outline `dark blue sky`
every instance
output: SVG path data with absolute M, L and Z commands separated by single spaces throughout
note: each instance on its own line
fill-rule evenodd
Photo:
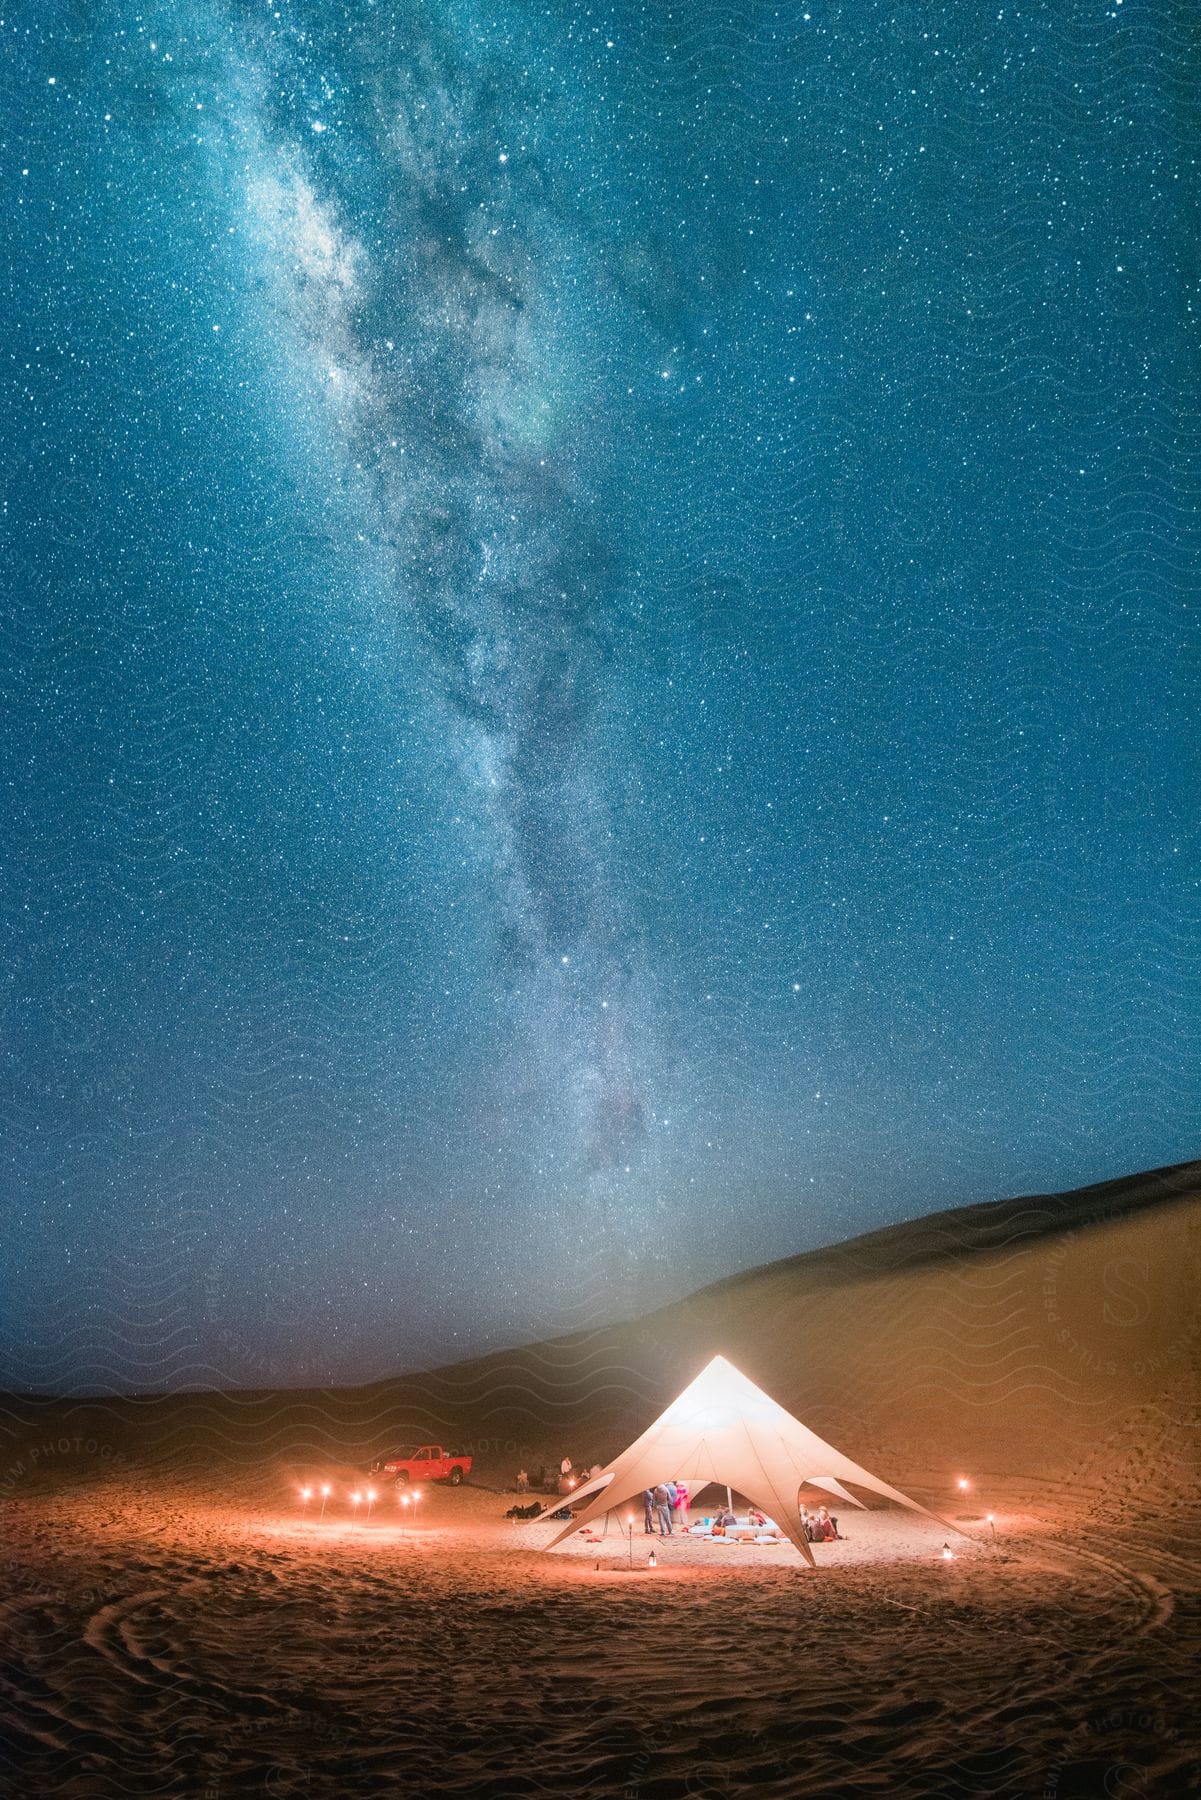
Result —
M 4 691 L 1 1380 L 44 1387 L 347 1380 L 636 1306 L 738 1268 L 933 1208 L 1099 1178 L 1196 1154 L 1201 1101 L 1201 947 L 1197 59 L 1183 13 L 1137 0 L 1106 4 L 606 7 L 62 5 L 4 23 Z

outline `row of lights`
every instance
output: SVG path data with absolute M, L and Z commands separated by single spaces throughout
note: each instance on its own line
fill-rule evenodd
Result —
M 358 1509 L 366 1498 L 367 1505 L 367 1520 L 369 1521 L 378 1495 L 375 1487 L 369 1487 L 365 1490 L 353 1490 L 348 1495 L 353 1511 L 353 1517 L 357 1520 Z M 420 1489 L 399 1493 L 399 1500 L 402 1507 L 416 1506 L 422 1496 Z M 307 1516 L 307 1508 L 314 1496 L 314 1490 L 310 1485 L 299 1488 L 299 1494 L 302 1504 L 302 1519 Z M 325 1512 L 332 1490 L 331 1485 L 327 1483 L 320 1486 L 321 1505 L 318 1522 L 324 1519 Z
M 374 1505 L 378 1497 L 377 1492 L 372 1486 L 364 1491 L 356 1490 L 350 1492 L 349 1497 L 353 1510 L 353 1517 L 357 1520 L 358 1510 L 365 1496 L 367 1503 L 367 1520 L 370 1521 Z M 402 1507 L 416 1506 L 421 1497 L 421 1489 L 414 1489 L 410 1492 L 403 1492 L 398 1496 Z M 319 1520 L 323 1520 L 332 1489 L 330 1484 L 322 1484 L 320 1489 L 321 1501 Z M 305 1486 L 299 1490 L 302 1506 L 302 1518 L 306 1517 L 308 1506 L 313 1497 L 313 1487 Z M 956 1480 L 960 1494 L 966 1494 L 971 1486 L 969 1478 L 961 1476 Z M 944 1544 L 941 1554 L 942 1560 L 949 1562 L 955 1559 L 949 1544 Z M 991 1510 L 986 1516 L 994 1541 L 996 1537 L 995 1518 Z M 630 1557 L 632 1566 L 632 1548 L 633 1518 L 630 1514 L 627 1519 L 630 1536 Z M 648 1561 L 651 1567 L 656 1566 L 657 1560 L 653 1546 Z

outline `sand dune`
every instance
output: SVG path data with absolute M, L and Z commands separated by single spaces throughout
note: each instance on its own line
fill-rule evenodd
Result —
M 1201 1792 L 1201 1759 L 1190 1694 L 1201 1637 L 1198 1475 L 1201 1164 L 1064 1194 L 944 1213 L 734 1277 L 644 1317 L 368 1388 L 343 1391 L 3 1403 L 0 1495 L 5 1541 L 0 1627 L 0 1792 L 25 1795 L 244 1794 L 948 1795 L 1123 1796 Z M 519 1464 L 610 1456 L 718 1349 L 828 1439 L 965 1527 L 953 1565 L 940 1561 L 940 1534 L 885 1511 L 856 1517 L 813 1575 L 790 1550 L 667 1547 L 655 1572 L 618 1532 L 543 1555 L 549 1528 L 506 1523 L 504 1488 Z M 368 1523 L 345 1505 L 348 1487 L 375 1451 L 405 1436 L 456 1438 L 477 1456 L 471 1486 L 428 1493 L 415 1528 L 386 1494 Z M 335 1490 L 324 1521 L 299 1516 L 298 1483 L 326 1477 Z

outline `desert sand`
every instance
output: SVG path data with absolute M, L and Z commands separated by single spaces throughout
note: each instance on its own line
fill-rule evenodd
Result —
M 1027 1796 L 1051 1800 L 1201 1793 L 1198 1388 L 1201 1305 L 1201 1164 L 1078 1191 L 941 1214 L 732 1278 L 640 1319 L 356 1391 L 181 1395 L 133 1400 L 6 1400 L 0 1408 L 0 1793 L 105 1800 L 110 1796 L 610 1795 Z M 555 1526 L 506 1521 L 515 1470 L 562 1456 L 607 1461 L 719 1350 L 823 1436 L 960 1527 L 947 1562 L 944 1529 L 890 1509 L 840 1513 L 846 1541 L 818 1548 L 815 1572 L 789 1547 L 662 1543 L 652 1570 L 640 1520 L 544 1553 Z M 356 1516 L 345 1498 L 377 1452 L 408 1439 L 462 1443 L 476 1458 L 469 1484 L 426 1489 L 413 1520 L 390 1490 Z M 324 1519 L 298 1489 L 331 1485 Z

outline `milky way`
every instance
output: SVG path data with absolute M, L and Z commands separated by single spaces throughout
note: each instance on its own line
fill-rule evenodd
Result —
M 338 34 L 339 65 L 359 80 L 360 152 L 345 163 L 316 116 L 305 139 L 270 107 L 270 94 L 301 79 L 292 63 L 255 65 L 253 33 L 230 73 L 247 99 L 221 149 L 246 171 L 246 225 L 262 256 L 267 291 L 291 334 L 302 373 L 320 393 L 344 460 L 349 517 L 381 555 L 397 623 L 417 636 L 442 700 L 461 769 L 491 834 L 497 935 L 526 1027 L 522 1055 L 540 1059 L 573 1115 L 589 1180 L 636 1156 L 646 1108 L 633 1048 L 631 933 L 609 875 L 612 833 L 592 764 L 606 664 L 614 648 L 619 534 L 597 498 L 607 433 L 570 411 L 569 396 L 596 384 L 578 290 L 595 299 L 610 284 L 603 233 L 589 230 L 571 185 L 556 177 L 549 145 L 565 101 L 562 78 L 531 72 L 485 15 L 461 20 L 453 33 L 416 11 L 405 16 L 394 59 L 370 30 Z M 367 207 L 361 201 L 362 157 L 370 169 Z

